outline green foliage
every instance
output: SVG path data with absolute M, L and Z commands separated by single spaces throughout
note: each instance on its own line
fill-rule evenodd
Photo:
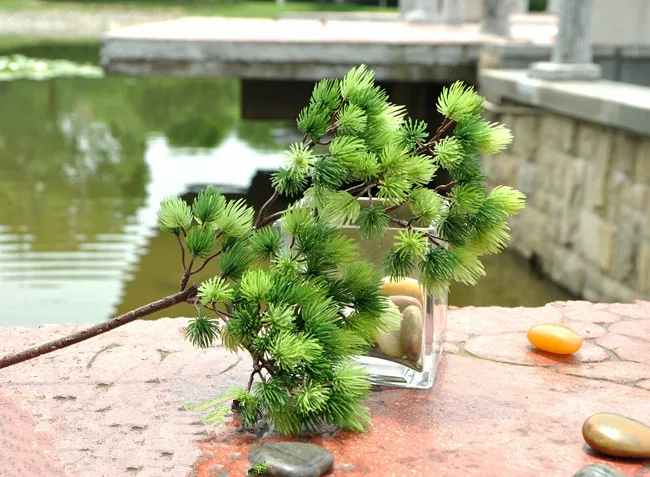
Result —
M 443 90 L 436 108 L 446 117 L 442 127 L 449 136 L 430 138 L 426 123 L 405 118 L 404 107 L 390 103 L 387 93 L 374 83 L 374 73 L 364 65 L 352 69 L 340 82 L 329 78 L 316 84 L 308 105 L 299 113 L 298 128 L 306 135 L 302 142 L 289 145 L 283 165 L 271 178 L 277 196 L 296 197 L 280 218 L 280 227 L 270 227 L 263 212 L 259 226 L 253 225 L 253 210 L 241 200 L 226 200 L 213 186 L 197 195 L 191 209 L 179 198 L 165 198 L 157 218 L 161 229 L 178 235 L 192 259 L 188 273 L 195 273 L 194 259 L 213 260 L 222 273 L 200 284 L 195 304 L 212 311 L 217 316 L 200 315 L 187 326 L 186 337 L 198 346 L 209 347 L 219 338 L 230 351 L 247 351 L 254 362 L 248 389 L 228 392 L 245 426 L 251 426 L 264 417 L 279 433 L 296 434 L 328 423 L 348 430 L 363 431 L 369 423 L 369 410 L 362 404 L 370 389 L 367 372 L 352 359 L 374 348 L 378 331 L 397 332 L 401 322 L 401 312 L 381 293 L 384 274 L 395 280 L 419 275 L 420 284 L 434 294 L 444 296 L 452 279 L 470 285 L 486 274 L 479 256 L 502 251 L 509 239 L 507 219 L 524 208 L 525 196 L 511 187 L 497 186 L 488 195 L 479 154 L 496 154 L 511 141 L 510 132 L 500 125 L 482 120 L 483 100 L 473 89 L 458 82 Z M 340 232 L 341 225 L 357 225 L 365 240 L 382 240 L 388 231 L 394 236 L 392 248 L 383 258 L 383 270 L 359 259 L 360 244 Z M 229 413 L 222 398 L 199 407 L 199 411 L 211 410 L 207 421 L 218 423 Z M 440 166 L 448 171 L 454 181 L 438 191 L 428 187 Z M 367 206 L 361 208 L 359 198 L 368 195 Z
M 364 238 L 371 240 L 382 237 L 389 226 L 389 217 L 382 208 L 371 206 L 360 211 L 358 220 L 360 231 Z
M 450 86 L 443 89 L 437 104 L 437 111 L 447 118 L 457 122 L 475 118 L 480 116 L 483 111 L 484 98 L 479 95 L 474 91 L 473 87 L 464 85 L 461 81 L 457 81 Z
M 217 243 L 217 239 L 213 230 L 206 226 L 197 226 L 189 230 L 184 240 L 187 252 L 193 257 L 205 259 L 211 255 Z
M 192 210 L 194 217 L 199 224 L 204 224 L 214 222 L 226 205 L 226 199 L 214 186 L 209 185 L 197 195 L 193 203 Z
M 445 212 L 445 204 L 443 199 L 436 191 L 429 189 L 420 187 L 413 190 L 410 195 L 409 200 L 409 205 L 412 212 L 419 222 L 427 226 L 439 221 Z
M 251 248 L 253 253 L 260 259 L 265 260 L 269 260 L 278 255 L 280 252 L 282 245 L 282 238 L 280 232 L 277 228 L 263 228 L 255 231 L 251 240 Z
M 268 467 L 266 463 L 267 462 L 262 462 L 253 466 L 247 471 L 248 477 L 261 477 L 266 475 L 268 471 Z
M 214 318 L 207 317 L 200 313 L 200 314 L 189 323 L 185 330 L 185 337 L 195 346 L 202 348 L 207 348 L 211 346 L 218 335 L 219 331 L 219 326 L 217 320 Z
M 192 213 L 190 207 L 181 198 L 169 196 L 163 199 L 161 203 L 157 216 L 157 222 L 162 231 L 178 235 L 185 229 L 189 228 L 192 222 Z
M 202 304 L 211 307 L 215 306 L 218 304 L 222 303 L 226 304 L 230 302 L 233 296 L 233 291 L 223 277 L 212 277 L 201 284 L 198 290 L 197 296 Z

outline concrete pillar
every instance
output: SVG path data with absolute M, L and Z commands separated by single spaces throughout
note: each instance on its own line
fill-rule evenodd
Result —
M 558 14 L 560 10 L 560 5 L 568 0 L 547 0 L 547 4 L 546 11 L 549 13 L 553 13 Z
M 524 14 L 529 12 L 530 4 L 530 0 L 513 0 L 513 13 Z
M 465 22 L 466 12 L 466 7 L 465 0 L 445 0 L 444 6 L 445 10 L 444 15 L 446 19 L 446 23 L 450 24 L 455 25 L 461 24 Z
M 481 25 L 481 32 L 486 34 L 502 36 L 510 36 L 510 23 L 509 16 L 512 5 L 512 0 L 483 0 L 483 17 Z
M 406 21 L 416 23 L 451 24 L 460 24 L 464 22 L 465 16 L 465 0 L 399 0 L 399 10 L 401 18 Z
M 592 62 L 591 27 L 594 4 L 593 0 L 572 0 L 562 2 L 560 8 L 558 33 L 551 57 L 551 62 L 533 63 L 529 72 L 530 76 L 542 79 L 554 80 L 589 79 L 597 79 L 602 75 L 600 66 Z

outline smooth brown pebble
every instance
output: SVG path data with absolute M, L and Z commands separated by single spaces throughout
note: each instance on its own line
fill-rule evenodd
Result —
M 403 318 L 401 326 L 401 342 L 404 350 L 407 356 L 410 360 L 416 361 L 420 358 L 422 341 L 422 314 L 419 308 L 412 305 L 405 308 L 403 312 Z
M 389 277 L 385 277 L 381 289 L 383 293 L 389 296 L 409 296 L 417 299 L 420 303 L 424 303 L 423 294 L 423 290 L 416 279 L 407 278 L 397 281 L 391 281 Z
M 400 312 L 403 312 L 406 307 L 410 306 L 414 306 L 418 307 L 418 309 L 422 310 L 422 305 L 415 297 L 400 295 L 395 296 L 389 296 L 390 300 L 399 308 Z
M 584 439 L 591 448 L 606 455 L 619 457 L 646 459 L 650 458 L 650 427 L 640 422 L 621 415 L 608 413 L 599 413 L 588 418 L 583 425 L 582 431 Z

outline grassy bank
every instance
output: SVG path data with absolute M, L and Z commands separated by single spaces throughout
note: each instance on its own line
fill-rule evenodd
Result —
M 277 6 L 274 1 L 221 0 L 189 1 L 184 2 L 176 0 L 163 1 L 157 0 L 85 0 L 69 1 L 47 0 L 0 0 L 0 11 L 64 11 L 102 12 L 108 9 L 113 11 L 120 10 L 124 11 L 135 10 L 144 11 L 171 12 L 183 14 L 232 17 L 274 17 L 285 13 L 300 12 L 351 12 L 355 11 L 376 12 L 386 12 L 397 11 L 394 7 L 383 8 L 370 5 L 355 5 L 351 4 L 337 5 L 333 3 L 305 2 L 293 2 L 289 0 L 285 5 Z

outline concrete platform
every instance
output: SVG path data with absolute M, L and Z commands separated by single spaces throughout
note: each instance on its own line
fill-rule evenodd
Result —
M 586 302 L 561 302 L 534 309 L 468 308 L 450 310 L 445 356 L 432 391 L 382 389 L 370 397 L 373 426 L 366 434 L 338 433 L 311 439 L 333 451 L 336 466 L 327 476 L 528 476 L 569 477 L 589 463 L 604 462 L 631 477 L 649 477 L 650 461 L 611 459 L 595 454 L 585 446 L 580 430 L 584 419 L 597 412 L 617 412 L 650 424 L 650 301 L 633 304 L 593 304 Z M 181 338 L 186 319 L 165 319 L 154 322 L 137 322 L 73 347 L 0 371 L 0 476 L 17 476 L 215 476 L 228 469 L 230 477 L 241 477 L 247 466 L 247 452 L 262 441 L 278 440 L 277 436 L 258 437 L 238 431 L 230 418 L 215 432 L 181 405 L 221 395 L 227 388 L 245 383 L 250 364 L 246 356 L 232 355 L 219 345 L 208 350 L 195 350 Z M 572 357 L 559 357 L 532 350 L 525 338 L 527 328 L 542 322 L 562 322 L 578 331 L 586 341 L 581 351 Z M 0 355 L 78 330 L 82 325 L 57 325 L 33 329 L 14 327 L 0 329 Z
M 393 20 L 383 21 L 308 19 L 235 19 L 192 17 L 172 21 L 140 25 L 111 32 L 103 37 L 102 64 L 107 73 L 135 75 L 221 76 L 263 79 L 294 79 L 315 80 L 329 76 L 341 76 L 352 66 L 364 63 L 375 68 L 379 80 L 446 82 L 460 78 L 474 80 L 480 49 L 488 42 L 503 42 L 497 38 L 480 34 L 478 23 L 455 26 L 412 24 Z M 543 15 L 517 15 L 513 21 L 513 38 L 507 41 L 524 44 L 549 44 L 556 30 L 554 17 Z

